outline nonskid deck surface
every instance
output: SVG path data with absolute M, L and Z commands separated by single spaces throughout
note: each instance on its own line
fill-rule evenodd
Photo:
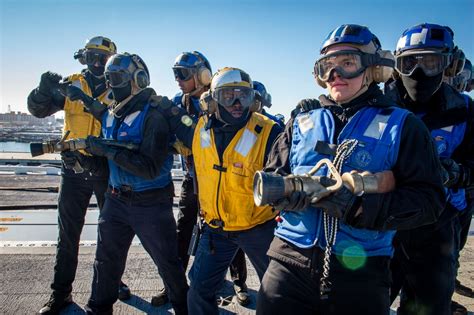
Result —
M 35 312 L 48 300 L 50 292 L 49 286 L 52 278 L 57 234 L 57 212 L 54 208 L 57 202 L 57 193 L 23 188 L 34 188 L 55 187 L 59 185 L 60 176 L 0 174 L 0 298 L 0 314 L 30 314 Z M 150 299 L 162 286 L 162 282 L 151 259 L 141 246 L 139 240 L 135 238 L 129 254 L 123 279 L 131 288 L 133 295 L 132 299 L 124 303 L 119 301 L 114 306 L 114 314 L 171 314 L 173 311 L 170 304 L 157 308 L 150 305 Z M 92 265 L 94 259 L 98 209 L 92 206 L 88 211 L 85 226 L 82 234 L 78 268 L 73 291 L 74 304 L 70 305 L 62 314 L 83 314 L 82 308 L 86 303 L 89 296 L 92 276 Z M 247 260 L 248 270 L 247 284 L 250 290 L 252 303 L 245 307 L 240 306 L 235 300 L 229 274 L 219 293 L 224 299 L 220 308 L 220 314 L 255 314 L 255 301 L 259 286 L 259 280 L 253 267 Z M 460 278 L 462 283 L 474 287 L 474 238 L 469 236 L 468 243 L 461 256 Z M 469 311 L 474 312 L 474 299 L 464 298 L 455 294 L 455 300 L 468 307 Z M 5 210 L 9 206 L 18 205 L 26 210 Z M 30 205 L 44 205 L 46 209 L 26 209 Z M 177 197 L 180 192 L 180 181 L 174 181 Z M 174 215 L 177 216 L 177 198 L 175 198 Z M 474 222 L 471 226 L 471 235 L 474 234 Z M 95 204 L 94 197 L 90 204 Z M 392 307 L 396 308 L 396 301 Z

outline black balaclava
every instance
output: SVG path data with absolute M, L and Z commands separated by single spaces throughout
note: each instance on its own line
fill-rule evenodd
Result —
M 441 85 L 443 77 L 443 72 L 435 76 L 426 76 L 424 72 L 420 67 L 414 71 L 412 75 L 408 76 L 401 76 L 402 82 L 410 98 L 414 101 L 418 103 L 424 103 L 428 102 L 433 95 L 439 88 Z
M 119 103 L 129 96 L 131 95 L 131 89 L 132 91 L 131 82 L 130 80 L 127 85 L 127 86 L 119 88 L 112 88 L 112 90 L 113 96 L 115 101 Z
M 219 112 L 221 120 L 226 124 L 236 126 L 240 126 L 247 121 L 249 114 L 249 108 L 245 108 L 244 107 L 242 116 L 239 118 L 234 118 L 224 107 L 219 104 L 218 103 L 219 108 Z
M 95 67 L 97 66 L 92 65 L 88 65 L 87 67 L 90 72 L 95 76 L 98 77 L 102 77 L 104 75 L 105 67 L 106 66 Z

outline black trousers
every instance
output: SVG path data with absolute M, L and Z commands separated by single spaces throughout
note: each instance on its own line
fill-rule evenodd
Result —
M 107 180 L 86 180 L 81 177 L 72 177 L 62 176 L 60 186 L 58 201 L 58 228 L 59 230 L 53 281 L 51 285 L 54 295 L 60 298 L 72 293 L 72 284 L 74 280 L 78 263 L 78 256 L 80 237 L 85 221 L 85 215 L 93 192 L 98 202 L 99 209 L 102 209 L 104 202 L 104 195 L 108 187 Z
M 177 253 L 176 230 L 176 224 L 172 210 L 172 185 L 152 192 L 150 191 L 134 193 L 127 196 L 116 195 L 112 193 L 106 193 L 106 201 L 99 217 L 97 250 L 94 265 L 94 273 L 91 296 L 88 302 L 88 307 L 96 312 L 107 312 L 111 310 L 118 297 L 119 284 L 125 267 L 128 251 L 135 234 L 139 238 L 141 243 L 153 260 L 168 290 L 168 294 L 176 314 L 187 314 L 187 304 L 186 300 L 188 288 L 186 277 Z
M 399 231 L 395 239 L 395 250 L 391 265 L 392 276 L 393 280 L 391 288 L 391 302 L 395 299 L 400 291 L 400 305 L 397 314 L 411 314 L 415 315 L 422 314 L 438 315 L 450 314 L 451 297 L 454 291 L 455 269 L 454 221 L 452 220 L 438 229 L 429 231 L 423 228 L 407 231 Z
M 186 271 L 189 260 L 189 255 L 187 254 L 189 245 L 192 235 L 192 231 L 197 219 L 198 209 L 198 199 L 194 189 L 193 178 L 187 175 L 182 183 L 179 205 L 179 210 L 177 223 L 178 253 L 183 263 L 183 266 Z M 245 256 L 244 252 L 239 249 L 229 268 L 233 282 L 237 285 L 241 286 L 246 283 L 247 275 L 247 270 Z
M 390 287 L 389 257 L 374 257 L 362 258 L 363 265 L 359 259 L 331 255 L 329 279 L 331 283 L 331 290 L 326 299 L 320 299 L 320 280 L 323 254 L 321 249 L 317 249 L 311 261 L 311 267 L 303 268 L 294 264 L 272 258 L 262 281 L 257 300 L 257 314 L 268 314 L 272 315 L 279 314 L 359 314 L 388 315 L 390 311 L 389 291 Z

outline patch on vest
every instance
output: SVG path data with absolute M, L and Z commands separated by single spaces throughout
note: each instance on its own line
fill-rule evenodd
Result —
M 372 159 L 372 156 L 368 151 L 364 150 L 359 150 L 355 152 L 354 156 L 354 160 L 357 166 L 361 168 L 361 169 L 367 167 L 370 163 Z
M 311 119 L 309 114 L 302 114 L 304 115 L 300 115 L 297 117 L 298 125 L 302 133 L 305 134 L 306 132 L 314 127 L 314 124 L 312 120 Z
M 200 135 L 201 147 L 204 148 L 210 147 L 211 143 L 211 141 L 210 130 L 205 130 L 205 128 L 201 128 L 200 133 Z
M 245 157 L 256 142 L 257 140 L 257 136 L 253 133 L 247 129 L 245 129 L 235 148 L 235 151 Z
M 436 136 L 434 139 L 435 141 L 435 145 L 437 149 L 437 153 L 440 154 L 446 151 L 447 147 L 447 143 L 444 137 L 440 136 Z
M 142 111 L 137 111 L 135 112 L 130 114 L 124 119 L 124 123 L 128 125 L 128 126 L 132 126 L 131 125 L 133 122 L 138 116 L 141 112 Z
M 369 137 L 376 139 L 380 139 L 382 136 L 385 129 L 387 125 L 387 122 L 390 117 L 389 115 L 383 115 L 377 114 L 373 119 L 364 133 L 364 136 Z
M 108 128 L 112 126 L 113 124 L 114 118 L 113 114 L 110 114 L 110 112 L 106 119 L 106 127 Z

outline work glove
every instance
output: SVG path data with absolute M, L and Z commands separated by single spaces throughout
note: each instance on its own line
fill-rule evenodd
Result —
M 179 112 L 179 108 L 169 99 L 165 96 L 153 95 L 150 99 L 151 106 L 156 107 L 165 117 L 169 117 L 174 116 Z
M 117 149 L 110 146 L 109 146 L 101 141 L 101 139 L 93 136 L 88 136 L 86 140 L 86 146 L 87 144 L 86 152 L 90 153 L 92 155 L 105 157 L 112 160 L 114 159 L 116 152 L 117 154 Z
M 86 94 L 79 88 L 73 85 L 69 85 L 67 88 L 66 93 L 67 91 L 67 96 L 71 101 L 75 101 L 79 100 L 83 102 L 86 107 L 90 107 L 94 101 L 94 98 L 91 97 Z
M 351 192 L 348 188 L 343 185 L 341 189 L 330 195 L 311 205 L 320 208 L 329 215 L 343 220 L 345 223 L 349 224 L 353 222 L 355 217 L 358 215 L 357 211 L 360 205 L 360 199 Z
M 281 211 L 283 210 L 288 211 L 300 211 L 306 209 L 310 203 L 310 199 L 308 195 L 303 191 L 295 191 L 288 197 L 280 199 L 273 204 L 274 209 Z
M 465 188 L 471 185 L 470 169 L 462 165 L 457 163 L 451 159 L 447 158 L 441 160 L 442 170 L 442 178 L 444 186 L 448 188 Z
M 303 99 L 296 105 L 295 109 L 293 109 L 291 113 L 291 117 L 294 118 L 300 113 L 305 112 L 322 107 L 317 99 Z
M 58 74 L 53 72 L 48 71 L 42 74 L 41 77 L 38 90 L 42 93 L 46 95 L 52 95 L 52 91 L 55 89 L 59 88 L 59 83 L 62 79 L 61 75 Z
M 85 170 L 90 171 L 93 165 L 92 161 L 92 157 L 86 156 L 77 151 L 62 151 L 61 154 L 62 160 L 66 169 L 75 169 L 76 165 L 77 162 L 81 168 Z

